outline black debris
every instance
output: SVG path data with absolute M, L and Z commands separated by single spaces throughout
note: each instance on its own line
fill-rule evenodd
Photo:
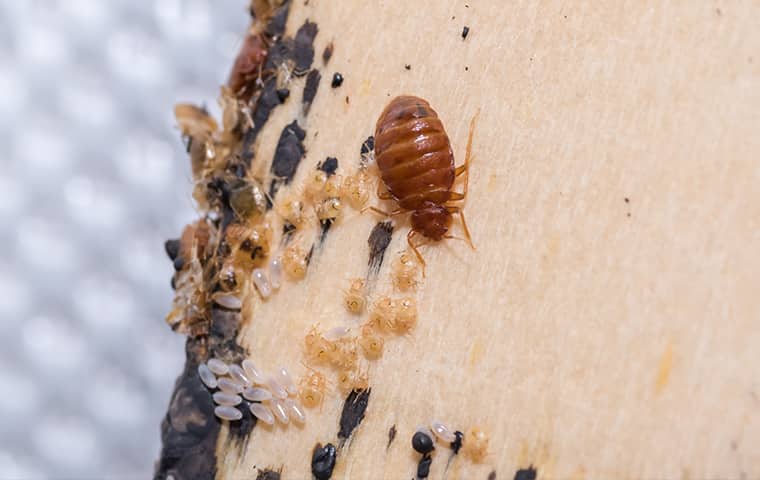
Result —
M 311 467 L 313 475 L 319 480 L 327 480 L 331 477 L 336 461 L 336 449 L 334 445 L 330 443 L 326 444 L 324 447 L 318 443 L 313 450 Z
M 289 11 L 291 1 L 285 1 L 282 6 L 275 11 L 266 27 L 265 32 L 269 37 L 274 38 L 281 37 L 284 33 Z
M 450 446 L 453 451 L 454 455 L 458 454 L 462 446 L 463 442 L 464 434 L 460 431 L 455 431 L 455 437 L 456 437 L 454 442 L 451 442 Z
M 308 114 L 309 110 L 318 90 L 319 84 L 321 79 L 321 75 L 319 71 L 315 69 L 312 69 L 307 76 L 303 94 L 302 103 L 304 115 Z
M 305 153 L 305 148 L 303 144 L 306 135 L 304 130 L 298 124 L 295 120 L 282 130 L 276 149 L 271 167 L 271 171 L 274 177 L 270 185 L 269 197 L 273 200 L 281 184 L 288 184 L 293 178 L 300 163 Z
M 180 247 L 180 243 L 179 239 L 170 239 L 165 241 L 164 247 L 167 254 L 170 260 L 174 261 L 178 257 Z
M 364 156 L 368 154 L 374 150 L 374 145 L 375 141 L 374 136 L 370 136 L 362 143 L 360 153 L 363 157 Z
M 378 273 L 382 264 L 385 251 L 390 243 L 393 231 L 393 223 L 390 221 L 384 221 L 376 224 L 371 233 L 368 239 L 369 248 L 370 248 L 368 264 L 371 272 Z
M 492 470 L 489 474 L 487 478 L 487 480 L 496 480 L 496 471 L 494 470 Z
M 256 480 L 281 480 L 281 471 L 276 471 L 269 469 L 262 469 L 264 470 L 259 469 L 258 476 L 257 474 Z
M 293 73 L 297 76 L 303 76 L 311 67 L 314 57 L 314 50 L 313 43 L 318 31 L 318 27 L 316 23 L 311 22 L 307 20 L 298 30 L 295 37 L 294 45 L 293 58 L 295 63 Z
M 253 151 L 253 146 L 257 136 L 267 121 L 273 109 L 282 103 L 277 92 L 276 77 L 270 77 L 266 81 L 253 109 L 252 118 L 254 125 L 243 134 L 242 159 L 249 167 L 254 156 Z
M 420 480 L 428 477 L 430 472 L 430 466 L 432 462 L 432 457 L 426 454 L 420 459 L 417 470 L 417 476 Z
M 407 70 L 411 70 L 411 65 L 409 64 L 405 64 L 404 68 Z
M 333 88 L 337 88 L 341 86 L 344 80 L 344 78 L 341 73 L 335 72 L 332 79 L 331 86 Z
M 181 271 L 184 265 L 184 260 L 181 256 L 177 256 L 174 260 L 173 264 L 175 271 Z
M 466 39 L 469 33 L 470 29 L 468 26 L 464 26 L 461 36 L 462 36 L 462 39 Z
M 284 89 L 280 89 L 276 90 L 277 95 L 280 101 L 280 103 L 284 103 L 287 98 L 288 98 L 290 94 L 290 90 L 286 88 L 282 88 Z
M 322 171 L 326 173 L 328 177 L 334 175 L 338 167 L 338 162 L 337 158 L 333 157 L 328 157 L 323 161 L 318 163 L 317 169 Z
M 422 431 L 416 431 L 413 436 L 411 444 L 414 450 L 422 454 L 426 454 L 434 450 L 434 444 L 433 440 L 430 435 Z
M 340 419 L 338 437 L 344 441 L 350 437 L 353 432 L 360 424 L 363 420 L 371 392 L 371 389 L 352 390 L 352 391 L 345 400 Z
M 392 443 L 394 441 L 397 434 L 397 430 L 395 424 L 389 429 L 388 436 L 388 441 L 386 449 L 388 449 Z
M 536 480 L 537 476 L 537 469 L 534 468 L 532 464 L 526 469 L 520 469 L 515 472 L 514 480 Z
M 328 64 L 333 54 L 334 49 L 334 45 L 331 41 L 325 48 L 322 55 L 323 62 L 325 66 Z

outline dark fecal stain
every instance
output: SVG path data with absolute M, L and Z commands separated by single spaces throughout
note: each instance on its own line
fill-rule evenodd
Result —
M 460 431 L 455 431 L 455 441 L 450 443 L 450 447 L 455 455 L 458 454 L 462 446 L 463 442 L 464 434 Z
M 250 412 L 250 401 L 243 399 L 241 403 L 236 407 L 242 412 L 242 417 L 239 421 L 229 422 L 229 441 L 247 443 L 248 436 L 257 423 L 257 418 Z
M 281 469 L 277 471 L 270 469 L 259 469 L 258 473 L 255 480 L 281 480 Z
M 518 469 L 515 474 L 514 480 L 536 480 L 537 476 L 537 469 L 534 468 L 532 464 L 526 469 Z
M 176 277 L 174 276 L 172 276 L 170 281 L 170 285 L 172 289 L 172 290 L 176 290 Z
M 283 245 L 289 243 L 290 239 L 291 239 L 293 234 L 296 230 L 296 226 L 290 223 L 286 222 L 283 226 L 282 241 Z
M 487 478 L 487 480 L 496 480 L 496 471 L 494 470 L 492 470 L 489 474 Z
M 164 246 L 165 251 L 170 260 L 174 261 L 177 257 L 179 255 L 180 243 L 179 239 L 170 239 L 165 241 Z
M 465 71 L 469 71 L 469 67 L 467 65 L 465 68 Z
M 290 94 L 290 90 L 286 88 L 282 88 L 284 89 L 280 89 L 276 90 L 277 95 L 280 101 L 280 103 L 284 103 L 286 101 Z
M 628 212 L 627 215 L 627 217 L 631 217 L 631 212 Z
M 630 203 L 630 199 L 627 197 L 624 198 L 625 203 Z
M 334 50 L 334 46 L 333 42 L 330 42 L 325 48 L 322 55 L 323 63 L 326 66 L 329 62 L 333 54 Z
M 411 443 L 413 449 L 419 453 L 423 454 L 427 454 L 435 449 L 434 442 L 430 435 L 423 431 L 416 431 L 413 435 Z
M 297 76 L 303 76 L 308 72 L 312 65 L 314 58 L 314 49 L 313 42 L 318 32 L 318 28 L 317 24 L 307 20 L 298 30 L 295 36 L 293 58 L 295 63 L 293 73 Z
M 265 32 L 268 36 L 274 38 L 281 37 L 284 33 L 289 13 L 290 4 L 290 0 L 283 1 L 283 5 L 276 10 L 267 24 Z
M 411 65 L 409 64 L 405 64 L 404 68 L 407 70 L 411 70 Z
M 368 405 L 369 398 L 371 393 L 371 389 L 353 390 L 345 400 L 340 419 L 338 437 L 343 442 L 349 438 L 355 429 L 359 426 L 363 419 Z
M 389 448 L 395 439 L 395 438 L 397 434 L 397 430 L 395 424 L 389 429 L 388 436 L 388 442 L 386 448 L 386 449 L 390 449 Z
M 348 96 L 345 97 L 345 102 L 346 104 L 350 104 L 350 97 Z
M 461 36 L 462 36 L 462 39 L 466 39 L 469 33 L 470 29 L 468 26 L 464 26 Z
M 328 177 L 334 175 L 338 167 L 338 159 L 334 157 L 328 157 L 323 161 L 318 163 L 317 169 L 322 171 L 326 173 Z
M 375 141 L 374 136 L 370 136 L 361 144 L 360 154 L 363 158 L 364 157 L 371 153 L 374 149 Z
M 303 93 L 302 103 L 304 115 L 308 114 L 312 103 L 317 93 L 319 85 L 321 79 L 321 75 L 319 71 L 315 69 L 312 69 L 307 76 Z
M 337 88 L 341 86 L 344 80 L 343 74 L 336 72 L 333 76 L 331 84 L 332 89 L 333 88 Z
M 183 258 L 179 256 L 174 259 L 173 264 L 175 271 L 181 271 L 183 267 L 185 262 Z
M 273 179 L 270 185 L 269 195 L 273 200 L 281 184 L 288 184 L 293 179 L 299 164 L 305 153 L 305 149 L 303 143 L 305 136 L 305 132 L 298 124 L 295 120 L 282 130 L 276 149 L 271 167 Z
M 335 465 L 337 452 L 335 446 L 330 443 L 327 444 L 323 447 L 319 442 L 313 450 L 311 466 L 312 473 L 317 480 L 328 480 L 331 476 Z
M 384 254 L 391 240 L 394 227 L 392 221 L 384 221 L 376 224 L 369 235 L 368 242 L 370 251 L 368 264 L 372 273 L 377 273 L 381 266 L 384 258 Z
M 432 464 L 432 457 L 428 454 L 423 455 L 418 464 L 417 471 L 417 478 L 422 479 L 429 477 L 431 462 Z
M 326 219 L 320 220 L 320 244 L 324 242 L 329 231 L 334 222 L 334 219 L 330 219 Z

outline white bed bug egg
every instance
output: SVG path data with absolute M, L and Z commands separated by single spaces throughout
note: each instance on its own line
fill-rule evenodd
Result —
M 243 397 L 251 401 L 259 402 L 271 400 L 272 399 L 272 395 L 270 391 L 264 388 L 258 387 L 247 387 L 243 392 Z
M 249 407 L 252 414 L 258 419 L 265 423 L 270 425 L 274 424 L 275 420 L 271 410 L 267 406 L 260 403 L 251 403 Z
M 242 307 L 242 300 L 236 296 L 231 294 L 221 294 L 213 297 L 214 302 L 218 305 L 224 308 L 232 310 L 240 310 Z
M 456 440 L 456 436 L 446 425 L 441 422 L 437 420 L 432 420 L 430 427 L 435 436 L 443 442 L 448 444 L 452 443 Z
M 213 399 L 218 405 L 229 406 L 235 406 L 241 403 L 242 399 L 239 395 L 229 393 L 221 391 L 213 393 Z
M 218 384 L 216 376 L 213 373 L 208 367 L 207 365 L 202 363 L 198 366 L 198 370 L 199 376 L 201 380 L 209 389 L 213 389 L 217 388 Z
M 243 385 L 240 384 L 228 378 L 225 377 L 218 379 L 218 388 L 224 392 L 233 394 L 237 394 L 242 393 L 243 389 Z
M 279 399 L 283 399 L 288 396 L 287 392 L 283 386 L 279 383 L 275 377 L 270 376 L 267 381 L 266 385 L 274 397 Z
M 344 337 L 347 336 L 350 330 L 349 327 L 342 326 L 338 326 L 331 329 L 324 333 L 324 339 L 331 341 L 335 341 Z
M 278 379 L 279 383 L 283 386 L 289 395 L 293 395 L 297 394 L 298 390 L 296 385 L 288 371 L 285 367 L 281 367 L 278 372 Z
M 289 424 L 289 418 L 288 411 L 284 403 L 279 400 L 273 399 L 271 403 L 272 410 L 275 416 L 280 423 L 285 424 Z
M 230 378 L 234 381 L 244 386 L 250 386 L 252 383 L 250 379 L 246 374 L 242 367 L 236 364 L 234 364 L 229 366 L 229 370 Z
M 223 361 L 217 358 L 212 358 L 207 361 L 207 365 L 208 369 L 212 372 L 217 375 L 225 375 L 229 372 L 229 368 L 227 364 Z
M 298 402 L 291 398 L 288 398 L 283 401 L 285 407 L 289 413 L 290 417 L 297 423 L 304 424 L 306 419 L 304 410 Z
M 269 281 L 264 270 L 259 268 L 253 270 L 252 276 L 253 282 L 262 297 L 262 298 L 266 299 L 270 297 L 272 293 L 272 289 Z
M 217 406 L 214 410 L 215 415 L 221 419 L 231 421 L 241 420 L 242 416 L 242 412 L 238 409 L 236 407 L 223 405 L 225 406 Z
M 242 367 L 253 384 L 262 385 L 266 383 L 266 378 L 256 366 L 254 362 L 249 359 L 245 359 L 242 363 Z
M 270 259 L 269 268 L 269 273 L 271 285 L 272 289 L 277 290 L 281 287 L 282 281 L 282 271 L 283 273 L 282 261 L 277 257 Z

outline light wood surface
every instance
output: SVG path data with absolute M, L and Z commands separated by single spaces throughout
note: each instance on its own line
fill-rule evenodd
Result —
M 425 97 L 438 112 L 450 135 L 458 164 L 463 159 L 469 119 L 480 109 L 466 214 L 477 251 L 456 240 L 423 248 L 428 274 L 417 294 L 421 320 L 410 338 L 388 341 L 383 359 L 370 363 L 371 396 L 366 417 L 340 454 L 333 478 L 412 478 L 418 458 L 408 443 L 417 425 L 437 417 L 459 430 L 478 424 L 490 433 L 490 456 L 478 466 L 459 456 L 449 466 L 445 478 L 512 478 L 518 468 L 534 465 L 540 478 L 760 478 L 760 470 L 760 142 L 760 2 L 630 1 L 613 2 L 385 0 L 381 2 L 301 0 L 294 2 L 287 27 L 292 34 L 307 17 L 318 24 L 315 65 L 323 70 L 319 92 L 305 122 L 307 154 L 294 183 L 299 184 L 318 161 L 336 155 L 344 169 L 358 163 L 359 149 L 390 97 L 406 93 Z M 350 211 L 315 253 L 305 281 L 285 285 L 269 302 L 248 296 L 241 342 L 264 369 L 284 364 L 300 375 L 302 336 L 315 321 L 326 327 L 354 322 L 340 303 L 349 278 L 366 275 L 368 234 L 378 217 Z M 334 392 L 303 428 L 255 428 L 241 458 L 220 435 L 218 478 L 254 478 L 256 467 L 283 468 L 283 478 L 310 478 L 310 453 L 316 441 L 334 441 L 344 395 Z M 300 116 L 301 78 L 291 85 L 291 101 L 276 110 L 259 139 L 257 158 L 270 161 L 282 127 Z M 404 247 L 407 219 L 400 221 L 373 293 L 390 293 L 390 259 Z M 438 449 L 429 478 L 443 478 L 449 450 Z M 330 64 L 323 69 L 320 52 L 332 40 L 336 48 Z M 340 89 L 329 88 L 333 71 L 346 77 Z M 397 439 L 386 452 L 390 426 L 398 428 Z M 460 36 L 464 25 L 471 27 L 466 41 Z

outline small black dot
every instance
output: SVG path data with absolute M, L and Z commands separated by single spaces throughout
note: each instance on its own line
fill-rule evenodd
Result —
M 629 203 L 630 201 L 631 200 L 627 197 L 624 198 L 625 203 Z
M 405 64 L 405 67 L 403 67 L 407 70 L 411 70 L 411 65 L 409 64 Z
M 341 86 L 344 80 L 344 78 L 341 73 L 336 72 L 333 77 L 332 82 L 331 84 L 332 88 L 337 88 Z
M 285 89 L 278 89 L 276 92 L 280 103 L 284 103 L 285 100 L 289 97 L 290 93 L 289 89 L 283 88 Z
M 346 96 L 345 99 L 345 103 L 348 104 L 350 103 L 350 99 L 349 96 Z
M 462 36 L 462 39 L 466 39 L 469 33 L 469 29 L 470 30 L 468 26 L 464 26 L 461 36 Z
M 631 217 L 631 213 L 629 211 L 627 214 L 627 217 Z
M 465 68 L 465 71 L 469 71 L 469 67 L 467 65 Z

